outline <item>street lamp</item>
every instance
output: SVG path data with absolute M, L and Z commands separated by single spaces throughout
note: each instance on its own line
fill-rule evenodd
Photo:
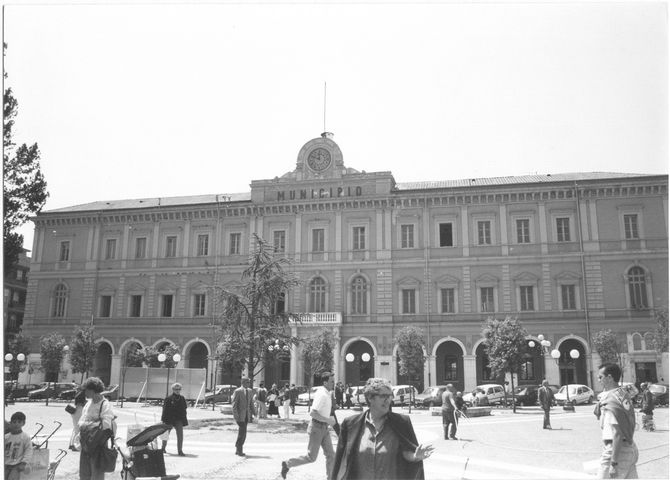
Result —
M 359 366 L 359 379 L 357 391 L 357 403 L 360 408 L 360 389 L 361 385 L 360 374 L 360 363 L 361 361 L 365 363 L 369 362 L 371 359 L 370 353 L 364 352 L 360 357 L 358 364 Z M 352 363 L 356 360 L 356 356 L 350 352 L 345 355 L 345 359 L 348 363 Z
M 574 411 L 574 405 L 571 404 L 569 397 L 569 384 L 566 384 L 566 401 L 563 407 L 564 411 Z M 580 353 L 577 349 L 573 349 L 569 351 L 569 355 L 573 361 L 579 358 Z M 558 366 L 561 354 L 556 348 L 551 353 L 552 358 L 554 359 Z
M 19 364 L 25 361 L 26 357 L 23 353 L 19 353 L 16 355 L 16 359 L 15 359 L 13 354 L 11 353 L 7 353 L 4 358 L 6 362 L 10 363 L 9 367 L 10 371 L 9 371 L 11 379 L 12 380 L 14 380 L 11 367 L 11 363 L 15 360 Z
M 169 394 L 169 382 L 170 366 L 168 363 L 167 368 L 166 391 L 166 398 Z M 165 367 L 165 363 L 167 359 L 167 357 L 164 353 L 160 353 L 157 358 L 159 362 L 161 362 Z M 175 353 L 172 357 L 173 362 L 176 364 L 181 360 L 181 356 L 179 353 Z

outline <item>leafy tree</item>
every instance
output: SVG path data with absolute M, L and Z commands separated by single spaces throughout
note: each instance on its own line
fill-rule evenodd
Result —
M 64 355 L 64 347 L 66 346 L 66 342 L 63 336 L 57 333 L 51 333 L 40 338 L 41 369 L 45 372 L 45 377 L 46 381 L 57 381 Z
M 489 318 L 486 322 L 483 329 L 484 343 L 489 359 L 489 366 L 495 376 L 509 371 L 511 378 L 511 389 L 513 397 L 514 395 L 514 373 L 518 371 L 524 359 L 524 355 L 526 348 L 526 341 L 527 333 L 517 318 L 507 317 L 503 320 Z M 516 405 L 512 397 L 513 411 L 516 412 Z
M 242 339 L 231 333 L 225 333 L 217 344 L 216 355 L 217 362 L 220 366 L 222 372 L 230 372 L 231 376 L 243 370 L 246 364 L 246 356 L 248 351 L 247 347 L 243 344 Z
M 604 329 L 595 333 L 592 338 L 593 347 L 600 357 L 603 363 L 614 363 L 619 365 L 623 372 L 622 351 L 622 345 L 618 340 L 616 334 L 609 329 Z
M 418 378 L 423 372 L 423 368 L 425 361 L 423 350 L 425 344 L 423 331 L 419 328 L 414 326 L 406 326 L 399 330 L 395 337 L 395 342 L 398 346 L 397 355 L 399 359 L 399 374 L 405 376 L 409 379 L 410 386 L 415 384 L 411 383 Z M 412 400 L 410 397 L 410 413 L 411 409 Z
M 26 371 L 28 360 L 28 356 L 30 352 L 30 340 L 21 333 L 19 333 L 8 340 L 8 348 L 6 353 L 11 353 L 13 356 L 13 360 L 4 364 L 9 367 L 10 377 L 17 380 L 19 373 Z M 22 353 L 25 357 L 23 362 L 18 361 L 17 356 Z
M 84 327 L 75 327 L 73 337 L 69 348 L 70 362 L 73 373 L 81 373 L 81 383 L 83 383 L 84 377 L 88 375 L 93 366 L 97 350 L 95 330 L 94 326 L 86 326 Z
M 267 346 L 277 339 L 283 344 L 297 344 L 298 340 L 286 333 L 290 319 L 298 319 L 297 315 L 286 312 L 278 306 L 291 289 L 299 284 L 297 278 L 286 270 L 290 265 L 290 261 L 282 255 L 274 255 L 274 248 L 254 233 L 254 246 L 248 260 L 248 267 L 243 271 L 240 284 L 232 287 L 217 287 L 222 308 L 222 314 L 219 319 L 222 336 L 227 335 L 239 342 L 246 350 L 246 367 L 252 383 L 256 368 L 263 359 Z
M 129 367 L 142 367 L 143 365 L 144 355 L 138 343 L 132 343 L 124 349 L 121 360 L 121 391 L 120 393 L 121 407 L 123 407 L 124 396 L 125 378 Z
M 177 345 L 169 344 L 159 348 L 151 347 L 147 347 L 140 353 L 138 353 L 139 358 L 141 358 L 143 364 L 147 366 L 156 368 L 161 367 L 175 368 L 177 364 L 173 359 L 174 354 L 180 353 L 180 349 Z M 158 357 L 161 353 L 165 354 L 166 358 L 164 362 L 159 362 Z
M 317 335 L 307 338 L 302 341 L 302 357 L 304 364 L 305 371 L 308 373 L 310 381 L 310 387 L 313 386 L 313 381 L 316 374 L 329 371 L 332 372 L 334 363 L 333 352 L 336 342 L 334 334 L 331 330 L 324 328 Z M 311 393 L 311 388 L 307 393 Z
M 654 346 L 658 353 L 668 352 L 669 348 L 669 336 L 668 307 L 662 307 L 655 310 L 656 328 L 654 334 Z
M 36 143 L 29 147 L 25 144 L 20 145 L 16 150 L 12 135 L 12 130 L 18 110 L 18 102 L 14 96 L 11 88 L 6 88 L 4 92 L 3 117 L 4 121 L 3 142 L 3 206 L 4 210 L 3 225 L 3 239 L 5 272 L 16 264 L 23 246 L 23 236 L 13 231 L 28 221 L 29 217 L 41 211 L 48 196 L 47 185 L 40 168 L 40 151 Z M 6 50 L 6 44 L 3 44 L 3 56 Z M 3 77 L 8 78 L 6 72 Z

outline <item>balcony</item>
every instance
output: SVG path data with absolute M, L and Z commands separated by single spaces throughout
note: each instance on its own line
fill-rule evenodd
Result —
M 305 326 L 318 325 L 342 325 L 342 316 L 341 312 L 312 312 L 308 313 L 304 313 L 298 314 L 299 320 L 290 322 L 294 324 L 300 324 Z

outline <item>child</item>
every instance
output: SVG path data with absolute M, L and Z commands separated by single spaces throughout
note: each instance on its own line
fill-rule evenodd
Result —
M 30 438 L 28 434 L 22 431 L 26 421 L 26 417 L 24 413 L 20 412 L 16 412 L 12 415 L 9 428 L 10 432 L 5 434 L 5 460 L 4 478 L 7 480 L 19 480 L 22 472 L 26 470 L 30 459 L 32 455 L 32 446 Z

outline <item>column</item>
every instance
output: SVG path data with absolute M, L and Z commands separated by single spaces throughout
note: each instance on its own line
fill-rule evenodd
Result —
M 502 248 L 501 253 L 505 256 L 509 254 L 508 238 L 507 227 L 507 220 L 506 205 L 500 205 L 499 210 L 499 215 L 500 237 L 500 241 Z
M 541 203 L 538 205 L 539 213 L 539 221 L 540 239 L 541 253 L 544 254 L 548 253 L 548 237 L 546 217 L 545 203 Z
M 468 208 L 466 205 L 462 205 L 460 210 L 461 216 L 461 227 L 463 243 L 462 247 L 463 249 L 463 257 L 469 257 L 469 247 L 470 243 L 469 241 Z M 455 240 L 454 245 L 458 244 Z
M 333 367 L 334 371 L 333 372 L 336 383 L 343 380 L 340 377 L 340 363 L 338 360 L 340 356 L 341 341 L 339 333 L 339 327 L 333 327 L 333 333 L 335 337 L 335 345 L 333 349 Z
M 549 383 L 553 385 L 560 385 L 560 376 L 559 367 L 556 361 L 551 356 L 549 352 L 544 355 L 545 376 Z
M 426 382 L 425 385 L 428 386 L 436 385 L 438 382 L 436 376 L 437 369 L 436 366 L 436 356 L 430 355 L 428 358 L 429 368 L 427 374 L 427 378 L 425 378 Z
M 476 359 L 476 355 L 463 355 L 464 381 L 464 391 L 472 391 L 477 384 Z
M 118 354 L 112 354 L 111 357 L 110 383 L 117 383 L 119 386 L 119 390 L 122 382 L 121 373 L 121 369 L 122 355 L 117 353 Z
M 298 368 L 299 358 L 298 351 L 299 345 L 291 345 L 290 370 L 290 384 L 302 385 L 302 382 L 298 381 Z M 291 325 L 291 336 L 297 337 L 297 327 Z

